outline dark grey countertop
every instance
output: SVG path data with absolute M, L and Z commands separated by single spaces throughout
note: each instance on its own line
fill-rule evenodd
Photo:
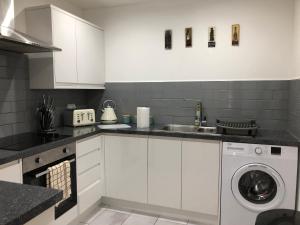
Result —
M 228 135 L 216 134 L 211 134 L 195 132 L 179 132 L 167 131 L 163 130 L 159 127 L 160 128 L 138 129 L 134 127 L 133 128 L 127 129 L 103 130 L 101 131 L 104 133 L 129 134 L 160 136 L 174 137 L 183 138 L 200 139 L 213 140 L 217 140 L 225 142 L 233 142 L 255 144 L 273 145 L 286 146 L 291 146 L 300 147 L 300 141 L 290 133 L 286 131 L 259 130 L 257 137 L 245 136 Z
M 41 187 L 26 185 L 0 181 L 0 225 L 20 225 L 24 224 L 40 214 L 51 207 L 53 207 L 56 203 L 62 199 L 62 192 L 57 190 L 49 189 Z
M 58 128 L 57 132 L 63 135 L 67 135 L 70 136 L 64 139 L 35 147 L 29 148 L 19 152 L 12 151 L 0 150 L 0 165 L 19 159 L 34 155 L 51 149 L 63 145 L 101 133 L 106 134 L 123 134 L 140 135 L 159 136 L 183 138 L 197 139 L 216 140 L 227 142 L 233 142 L 259 144 L 290 146 L 300 147 L 300 141 L 287 131 L 282 131 L 260 130 L 256 137 L 234 136 L 215 134 L 192 133 L 186 132 L 187 133 L 168 131 L 164 131 L 159 127 L 155 127 L 147 129 L 138 129 L 134 127 L 127 129 L 101 130 L 95 124 L 94 126 L 80 127 L 81 128 L 64 127 Z M 0 181 L 0 225 L 21 224 L 31 219 L 55 204 L 62 196 L 58 191 L 44 188 L 25 185 L 15 184 Z
M 122 129 L 106 130 L 100 129 L 95 125 L 89 126 L 76 128 L 68 127 L 62 127 L 57 129 L 58 133 L 69 136 L 67 138 L 46 144 L 26 149 L 22 151 L 17 152 L 4 150 L 0 150 L 0 165 L 19 159 L 28 157 L 51 149 L 60 146 L 101 133 L 114 134 L 127 134 L 138 135 L 161 136 L 171 137 L 186 138 L 196 139 L 219 140 L 225 142 L 234 142 L 256 144 L 276 145 L 283 146 L 291 146 L 300 147 L 300 140 L 295 137 L 287 131 L 259 130 L 258 135 L 255 137 L 212 134 L 197 133 L 187 132 L 186 133 L 180 132 L 166 131 L 162 130 L 160 126 L 146 129 L 139 129 L 135 127 L 128 129 Z
M 71 143 L 77 140 L 91 136 L 96 134 L 101 133 L 101 130 L 95 126 L 87 126 L 89 127 L 76 128 L 66 127 L 58 128 L 56 133 L 68 135 L 69 137 L 55 141 L 55 142 L 48 143 L 37 146 L 32 147 L 25 149 L 22 151 L 11 151 L 0 149 L 0 165 L 11 162 L 15 160 L 22 159 L 33 155 L 38 154 L 57 147 Z M 11 138 L 18 139 L 18 137 L 16 136 L 10 136 L 12 137 L 8 137 L 0 139 L 0 146 L 2 142 L 7 142 L 7 138 Z

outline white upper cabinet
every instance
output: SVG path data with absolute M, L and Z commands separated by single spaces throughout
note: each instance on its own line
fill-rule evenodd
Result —
M 63 50 L 60 52 L 54 52 L 54 68 L 55 82 L 58 83 L 74 84 L 77 83 L 76 58 L 76 43 L 75 32 L 76 20 L 72 17 L 66 14 L 56 10 L 53 10 L 52 13 L 53 44 L 56 46 L 60 46 Z
M 84 84 L 100 84 L 98 85 L 104 84 L 104 40 L 103 32 L 99 32 L 99 29 L 84 22 L 80 21 L 76 21 L 76 29 L 77 51 L 77 62 L 78 78 L 78 82 Z
M 62 49 L 61 52 L 29 54 L 30 84 L 30 89 L 103 89 L 105 81 L 104 58 L 104 34 L 103 30 L 95 25 L 88 22 L 56 7 L 51 5 L 45 5 L 26 9 L 26 17 L 27 33 L 30 35 Z

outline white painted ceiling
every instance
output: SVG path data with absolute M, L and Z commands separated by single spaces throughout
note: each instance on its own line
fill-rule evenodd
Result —
M 150 1 L 151 0 L 65 0 L 83 9 L 89 9 L 101 7 L 112 7 L 124 5 L 133 4 Z

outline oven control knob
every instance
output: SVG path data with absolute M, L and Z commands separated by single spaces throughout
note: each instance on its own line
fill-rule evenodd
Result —
M 70 151 L 68 148 L 64 148 L 63 151 L 63 153 L 67 154 L 71 152 Z
M 38 157 L 38 158 L 35 159 L 35 162 L 39 164 L 42 163 L 42 159 Z
M 255 148 L 255 152 L 258 156 L 259 155 L 263 154 L 263 151 L 261 147 L 257 147 Z

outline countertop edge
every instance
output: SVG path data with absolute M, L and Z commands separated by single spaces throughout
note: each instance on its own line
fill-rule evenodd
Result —
M 120 134 L 137 135 L 154 136 L 169 137 L 180 138 L 209 140 L 213 140 L 225 142 L 232 142 L 254 144 L 270 145 L 285 146 L 296 147 L 300 148 L 300 141 L 295 138 L 292 140 L 280 140 L 275 137 L 273 139 L 260 137 L 255 138 L 243 136 L 235 136 L 216 134 L 210 134 L 183 132 L 171 132 L 153 128 L 154 129 L 139 129 L 135 128 L 125 129 L 113 129 L 115 130 L 107 129 L 100 129 L 96 126 L 89 126 L 94 129 L 89 132 L 83 134 L 77 135 L 71 134 L 71 137 L 70 137 L 50 143 L 27 149 L 23 151 L 19 152 L 11 152 L 6 156 L 0 157 L 0 165 L 1 165 L 17 160 L 21 159 L 50 150 L 50 149 L 65 145 L 93 136 L 101 134 L 107 135 L 108 134 Z M 81 128 L 62 127 L 57 130 L 61 133 L 66 134 L 66 129 L 68 134 L 70 131 Z M 84 129 L 88 127 L 82 127 Z M 288 134 L 288 131 L 285 132 Z
M 0 215 L 1 215 L 0 222 L 1 225 L 22 225 L 26 223 L 35 218 L 44 212 L 52 207 L 57 203 L 63 198 L 63 192 L 59 190 L 51 189 L 23 184 L 4 181 L 0 181 L 0 187 L 3 192 L 4 190 L 6 194 L 2 193 L 1 198 L 3 202 L 1 203 L 1 207 L 4 211 L 1 210 Z
M 14 219 L 14 220 L 4 225 L 19 225 L 24 224 L 28 222 L 41 214 L 52 207 L 54 207 L 56 203 L 60 201 L 62 199 L 63 195 L 62 191 L 61 193 L 60 191 L 57 195 L 52 197 L 48 200 L 35 207 L 19 217 Z

